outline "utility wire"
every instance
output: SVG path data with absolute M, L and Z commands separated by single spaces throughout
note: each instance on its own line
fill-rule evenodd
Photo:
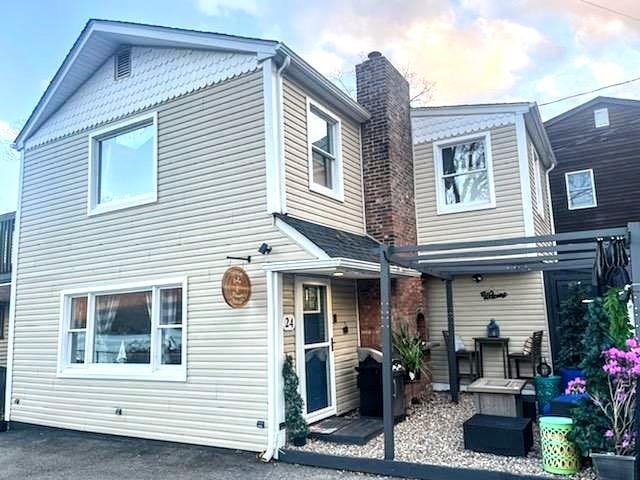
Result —
M 640 76 L 635 78 L 631 79 L 617 83 L 612 84 L 601 87 L 591 90 L 571 95 L 554 100 L 547 102 L 539 104 L 539 106 L 544 106 L 560 102 L 578 97 L 611 88 L 631 83 L 640 80 Z
M 640 22 L 640 18 L 611 8 L 588 0 L 578 0 L 583 3 L 606 11 L 610 13 L 616 14 L 632 20 Z

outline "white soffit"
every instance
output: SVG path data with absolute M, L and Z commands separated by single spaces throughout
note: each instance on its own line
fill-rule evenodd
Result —
M 482 131 L 494 127 L 515 124 L 515 114 L 510 112 L 508 113 L 496 113 L 459 115 L 445 116 L 440 115 L 426 116 L 416 116 L 412 117 L 413 144 L 418 144 L 472 133 L 476 131 Z
M 256 54 L 179 48 L 158 48 L 134 46 L 131 50 L 131 75 L 125 78 L 114 81 L 114 68 L 113 57 L 109 56 L 99 68 L 26 142 L 26 147 L 30 148 L 52 140 L 114 120 L 170 99 L 257 69 L 258 61 Z

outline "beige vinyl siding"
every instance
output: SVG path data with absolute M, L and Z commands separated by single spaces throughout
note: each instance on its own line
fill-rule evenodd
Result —
M 540 177 L 542 189 L 542 199 L 537 198 L 537 191 L 535 183 L 535 163 L 534 158 L 530 154 L 532 146 L 532 140 L 527 133 L 527 153 L 529 169 L 529 176 L 531 184 L 532 200 L 532 206 L 534 221 L 534 231 L 536 235 L 551 234 L 551 216 L 548 192 L 548 185 L 546 172 L 541 162 L 539 162 L 540 172 Z M 543 215 L 537 210 L 540 201 L 543 205 Z
M 415 191 L 418 243 L 432 243 L 448 241 L 459 241 L 475 239 L 486 239 L 524 235 L 524 226 L 515 125 L 510 125 L 490 129 L 492 149 L 493 170 L 496 204 L 496 208 L 438 215 L 436 209 L 436 183 L 433 154 L 434 150 L 432 141 L 414 145 L 414 163 Z
M 9 303 L 6 304 L 0 304 L 0 309 L 4 310 L 0 314 L 2 316 L 3 320 L 0 326 L 1 331 L 0 332 L 0 367 L 7 367 L 7 358 L 8 336 L 9 310 Z
M 501 337 L 509 337 L 509 349 L 513 352 L 521 351 L 525 340 L 536 330 L 544 330 L 543 345 L 543 356 L 549 361 L 549 339 L 545 308 L 543 279 L 540 271 L 520 274 L 486 275 L 482 282 L 476 284 L 470 276 L 456 277 L 453 282 L 454 310 L 456 334 L 461 336 L 467 349 L 474 349 L 473 337 L 486 336 L 486 326 L 493 317 L 499 325 Z M 432 340 L 440 342 L 440 346 L 434 348 L 432 352 L 432 365 L 434 382 L 448 384 L 447 358 L 442 331 L 447 329 L 445 283 L 437 279 L 430 279 L 427 283 L 427 297 L 429 334 Z M 503 368 L 499 348 L 487 347 L 485 351 L 484 371 L 486 376 L 495 377 L 503 377 Z M 493 290 L 497 292 L 507 292 L 508 296 L 503 299 L 483 300 L 479 292 L 484 290 Z M 523 364 L 522 374 L 531 376 L 529 364 Z M 466 372 L 468 367 L 466 361 L 462 367 Z
M 364 218 L 360 132 L 360 125 L 343 116 L 334 114 L 341 119 L 342 152 L 344 191 L 344 203 L 330 197 L 309 190 L 309 167 L 307 133 L 307 93 L 298 85 L 286 77 L 283 81 L 285 163 L 285 179 L 287 211 L 293 216 L 340 229 L 360 233 L 365 231 Z
M 336 406 L 338 416 L 359 407 L 359 391 L 357 387 L 357 373 L 354 369 L 357 365 L 358 332 L 356 298 L 356 284 L 354 280 L 334 280 L 331 283 L 332 312 L 328 312 L 330 320 L 336 314 L 336 323 L 331 323 L 333 330 L 336 385 Z M 295 314 L 295 275 L 285 274 L 283 278 L 283 314 Z M 285 355 L 292 355 L 295 362 L 296 350 L 296 336 L 295 331 L 287 331 L 283 333 L 284 349 Z M 296 328 L 302 328 L 301 319 L 296 318 Z M 348 333 L 342 332 L 346 325 Z
M 265 449 L 267 429 L 256 428 L 257 420 L 267 420 L 267 314 L 266 277 L 261 263 L 309 257 L 276 230 L 266 208 L 262 76 L 260 71 L 170 101 L 158 107 L 158 202 L 153 204 L 87 217 L 88 132 L 71 136 L 25 153 L 17 289 L 11 420 L 81 430 L 258 451 Z M 129 282 L 176 276 L 187 276 L 187 382 L 176 382 L 56 378 L 60 293 L 63 289 Z M 252 297 L 246 307 L 232 310 L 221 297 L 222 273 L 233 263 L 225 257 L 252 255 L 252 263 L 243 265 L 252 281 Z M 255 253 L 262 241 L 274 247 L 268 258 Z M 116 407 L 122 408 L 122 416 L 113 415 Z

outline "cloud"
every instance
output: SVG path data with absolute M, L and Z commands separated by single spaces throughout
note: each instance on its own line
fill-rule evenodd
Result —
M 203 13 L 209 16 L 215 16 L 227 14 L 233 11 L 239 11 L 251 15 L 258 15 L 260 11 L 258 0 L 197 0 L 197 8 Z

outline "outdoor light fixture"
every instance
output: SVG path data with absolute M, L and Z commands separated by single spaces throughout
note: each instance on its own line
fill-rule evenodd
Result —
M 340 271 L 335 271 L 334 273 L 333 271 L 333 276 L 336 277 L 340 277 L 344 276 L 344 272 Z
M 472 277 L 472 278 L 476 283 L 480 283 L 483 279 L 483 275 L 481 274 L 474 274 Z
M 272 247 L 270 246 L 266 243 L 262 243 L 259 248 L 258 251 L 259 253 L 264 254 L 262 255 L 268 254 L 272 251 Z

